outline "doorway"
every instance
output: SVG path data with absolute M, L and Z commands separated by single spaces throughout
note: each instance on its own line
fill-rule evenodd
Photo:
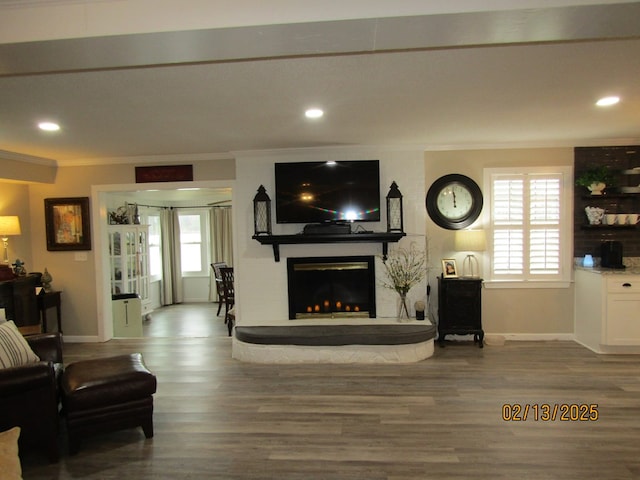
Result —
M 233 193 L 234 181 L 209 181 L 182 183 L 107 185 L 92 186 L 92 222 L 94 226 L 96 252 L 101 252 L 95 255 L 98 332 L 98 341 L 106 341 L 114 337 L 112 318 L 113 314 L 110 288 L 111 276 L 111 268 L 108 248 L 109 212 L 112 208 L 115 199 L 116 204 L 126 198 L 128 203 L 137 203 L 141 205 L 154 205 L 166 207 L 179 207 L 186 208 L 190 206 L 207 207 L 233 204 Z M 235 230 L 235 221 L 232 221 L 232 229 Z

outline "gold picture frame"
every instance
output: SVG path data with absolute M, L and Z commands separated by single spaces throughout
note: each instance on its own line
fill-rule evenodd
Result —
M 91 250 L 89 197 L 74 197 L 72 198 L 52 198 L 44 199 L 47 248 L 50 251 Z
M 455 259 L 442 259 L 442 274 L 443 278 L 458 278 L 458 271 L 456 261 Z

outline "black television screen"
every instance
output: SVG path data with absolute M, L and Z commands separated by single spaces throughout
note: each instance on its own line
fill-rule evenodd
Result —
M 380 194 L 379 163 L 378 159 L 356 161 L 275 163 L 275 176 L 276 190 L 275 194 L 277 223 L 316 223 L 346 221 L 380 221 Z

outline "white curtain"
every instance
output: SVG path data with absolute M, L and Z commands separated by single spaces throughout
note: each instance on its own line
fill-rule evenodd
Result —
M 162 251 L 162 266 L 163 276 L 161 292 L 161 301 L 162 305 L 169 305 L 183 302 L 183 289 L 181 271 L 180 246 L 180 230 L 177 210 L 171 209 L 166 209 L 161 211 L 160 221 L 161 225 Z
M 210 256 L 212 263 L 221 262 L 226 262 L 228 266 L 233 266 L 233 249 L 232 226 L 232 209 L 227 207 L 214 207 L 209 210 L 209 221 L 211 228 Z M 210 267 L 209 298 L 210 301 L 215 301 L 217 297 L 215 281 L 213 269 Z

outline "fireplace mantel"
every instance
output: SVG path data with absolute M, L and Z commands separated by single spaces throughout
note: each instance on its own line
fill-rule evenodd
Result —
M 378 232 L 368 233 L 330 234 L 311 235 L 307 234 L 279 235 L 255 235 L 251 237 L 263 245 L 272 245 L 274 254 L 274 261 L 280 262 L 280 245 L 289 244 L 315 244 L 338 243 L 382 243 L 382 257 L 386 259 L 388 251 L 388 243 L 394 243 L 399 241 L 403 237 L 407 235 L 403 232 L 399 233 Z

